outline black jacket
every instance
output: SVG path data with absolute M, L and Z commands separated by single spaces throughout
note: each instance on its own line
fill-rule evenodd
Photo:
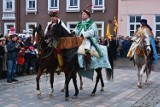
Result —
M 8 56 L 8 60 L 17 60 L 18 59 L 18 55 L 19 49 L 15 47 L 19 44 L 16 42 L 12 41 L 7 44 Z

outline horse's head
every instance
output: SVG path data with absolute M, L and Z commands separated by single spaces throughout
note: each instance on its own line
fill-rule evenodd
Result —
M 150 38 L 147 32 L 145 32 L 139 37 L 141 38 L 141 42 L 139 46 L 140 46 L 140 48 L 145 50 L 148 57 L 151 51 L 150 42 Z
M 144 44 L 147 54 L 148 57 L 151 51 L 150 38 L 149 34 L 148 34 L 146 30 L 144 34 L 143 33 L 143 38 Z
M 49 33 L 49 36 L 52 36 L 57 40 L 62 37 L 68 37 L 72 35 L 62 26 L 62 22 L 60 20 L 60 22 L 54 25 L 51 29 Z
M 44 39 L 44 33 L 41 25 L 39 23 L 38 26 L 34 27 L 33 30 L 33 41 L 34 45 L 39 43 L 40 42 L 43 37 Z

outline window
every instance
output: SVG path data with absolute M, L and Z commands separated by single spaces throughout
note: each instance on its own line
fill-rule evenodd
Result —
M 160 14 L 159 16 L 155 16 L 155 36 L 160 37 Z
M 139 26 L 140 28 L 140 24 L 141 16 L 130 16 L 129 19 L 129 35 L 132 36 L 133 36 L 134 33 Z
M 94 12 L 96 10 L 102 10 L 104 14 L 105 6 L 105 2 L 104 1 L 106 0 L 92 0 L 92 4 L 93 4 L 92 8 L 92 12 Z
M 33 11 L 36 15 L 37 9 L 37 0 L 26 0 L 26 13 L 33 13 Z
M 3 0 L 3 12 L 14 12 L 15 10 L 15 0 Z
M 80 0 L 67 0 L 67 6 L 65 7 L 67 7 L 66 11 L 69 12 L 79 12 L 80 10 Z
M 4 35 L 8 34 L 11 27 L 14 27 L 15 29 L 15 23 L 4 23 Z
M 67 27 L 68 27 L 70 31 L 74 30 L 78 22 L 79 21 L 75 21 L 71 22 L 67 22 Z
M 98 37 L 104 37 L 104 22 L 100 21 L 95 21 L 95 22 L 97 26 L 98 33 Z
M 104 22 L 100 21 L 95 21 L 96 25 L 97 25 L 98 35 L 100 37 L 104 37 Z M 78 22 L 77 20 L 77 22 L 75 21 L 71 22 L 67 22 L 67 26 L 70 30 L 71 31 L 75 29 L 76 25 Z
M 48 11 L 57 10 L 59 10 L 59 0 L 48 0 Z
M 27 22 L 26 25 L 26 33 L 31 34 L 33 29 L 32 30 L 32 26 L 35 26 L 36 28 L 37 24 L 36 22 Z

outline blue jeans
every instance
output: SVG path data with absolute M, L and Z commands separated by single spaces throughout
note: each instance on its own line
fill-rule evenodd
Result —
M 16 69 L 17 60 L 8 60 L 8 67 L 7 80 L 11 81 L 15 79 L 15 75 Z

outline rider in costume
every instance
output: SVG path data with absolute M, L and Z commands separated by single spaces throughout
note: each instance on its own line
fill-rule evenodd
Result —
M 90 12 L 86 9 L 82 11 L 82 20 L 78 22 L 78 23 L 76 27 L 73 32 L 74 32 L 76 36 L 80 36 L 84 38 L 84 40 L 83 40 L 81 45 L 79 47 L 78 52 L 79 56 L 78 54 L 78 59 L 80 67 L 81 68 L 90 69 L 91 56 L 94 56 L 98 58 L 102 57 L 102 54 L 98 46 L 98 36 L 97 36 L 98 34 L 97 27 L 93 20 L 91 19 L 90 18 L 91 15 Z
M 153 57 L 154 61 L 155 65 L 156 64 L 158 59 L 158 55 L 155 47 L 154 37 L 151 27 L 147 24 L 147 20 L 145 19 L 141 19 L 140 22 L 142 26 L 138 28 L 136 32 L 135 31 L 134 36 L 132 40 L 134 41 L 130 48 L 129 53 L 128 51 L 127 57 L 131 57 L 131 61 L 133 58 L 133 56 L 136 49 L 139 44 L 137 43 L 141 40 L 141 36 L 145 34 L 146 32 L 148 36 L 149 34 L 150 39 L 150 43 L 146 43 L 146 45 L 150 45 L 151 44 L 153 51 L 153 56 L 150 57 Z M 151 50 L 151 48 L 147 48 L 150 50 Z
M 58 42 L 54 37 L 54 35 L 50 35 L 50 33 L 52 29 L 52 28 L 56 27 L 57 24 L 61 23 L 61 26 L 67 30 L 69 34 L 70 32 L 67 28 L 65 24 L 64 25 L 63 21 L 58 18 L 59 14 L 59 11 L 55 10 L 57 11 L 51 11 L 49 14 L 51 18 L 51 20 L 47 26 L 44 33 L 45 33 L 46 38 L 46 42 L 47 42 L 49 47 L 53 47 L 57 50 L 56 51 L 58 62 L 59 64 L 57 69 L 55 70 L 57 71 L 61 71 L 62 70 L 63 62 L 62 56 L 61 53 L 61 49 L 57 48 L 57 44 Z

